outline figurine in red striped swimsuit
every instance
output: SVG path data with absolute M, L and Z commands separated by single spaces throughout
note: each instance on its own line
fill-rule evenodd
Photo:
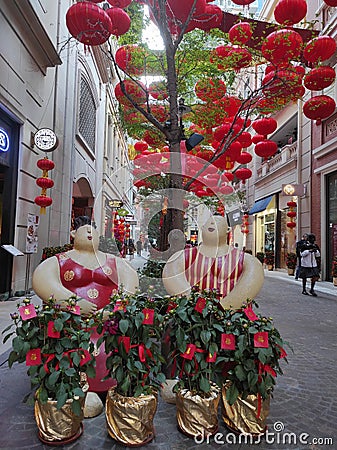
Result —
M 249 298 L 254 298 L 262 287 L 264 279 L 264 272 L 261 264 L 255 257 L 227 244 L 227 235 L 228 227 L 227 220 L 221 216 L 213 216 L 202 226 L 202 243 L 197 247 L 187 248 L 172 255 L 166 264 L 163 271 L 163 280 L 165 288 L 170 295 L 177 295 L 188 294 L 192 286 L 198 285 L 200 289 L 218 289 L 221 298 L 221 302 L 224 307 L 240 308 L 243 303 Z

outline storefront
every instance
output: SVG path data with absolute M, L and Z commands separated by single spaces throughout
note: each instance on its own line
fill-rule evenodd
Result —
M 331 271 L 332 267 L 332 261 L 334 256 L 337 256 L 337 170 L 327 176 L 326 179 L 327 187 L 326 185 L 327 199 L 327 225 L 326 234 L 328 238 L 327 241 L 327 272 L 326 276 L 327 280 L 332 281 Z
M 14 121 L 0 107 L 0 265 L 1 269 L 0 286 L 0 294 L 9 293 L 11 288 L 11 281 L 13 261 L 13 256 L 2 248 L 1 245 L 6 244 L 14 244 L 15 221 L 17 188 L 18 166 L 19 140 L 19 124 Z

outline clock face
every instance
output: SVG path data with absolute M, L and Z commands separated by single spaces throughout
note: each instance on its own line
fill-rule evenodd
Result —
M 56 134 L 51 129 L 47 128 L 42 128 L 35 133 L 34 138 L 34 143 L 36 147 L 43 151 L 48 152 L 53 151 L 58 145 L 58 140 Z

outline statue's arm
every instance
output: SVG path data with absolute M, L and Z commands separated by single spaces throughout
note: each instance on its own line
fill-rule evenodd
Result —
M 118 283 L 119 287 L 123 285 L 123 290 L 129 293 L 134 294 L 139 286 L 139 279 L 136 270 L 131 267 L 125 260 L 119 257 L 116 257 L 116 262 L 118 277 Z
M 34 271 L 32 279 L 32 286 L 35 293 L 45 302 L 52 296 L 63 306 L 65 305 L 65 300 L 74 295 L 74 293 L 63 286 L 60 279 L 60 275 L 59 266 L 57 258 L 54 256 L 47 259 L 38 265 Z M 82 315 L 87 316 L 94 313 L 97 309 L 96 305 L 85 299 L 80 299 L 77 303 L 80 307 Z
M 262 265 L 258 259 L 249 254 L 245 253 L 244 258 L 243 270 L 239 279 L 230 293 L 220 301 L 222 305 L 225 308 L 233 307 L 235 309 L 240 308 L 247 299 L 253 299 L 258 294 L 262 287 L 264 282 L 264 271 Z
M 172 255 L 167 262 L 164 267 L 162 277 L 164 286 L 169 295 L 178 295 L 189 294 L 191 290 L 191 287 L 185 275 L 185 266 L 184 249 Z

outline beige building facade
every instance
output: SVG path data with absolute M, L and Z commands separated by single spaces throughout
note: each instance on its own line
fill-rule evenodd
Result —
M 0 143 L 0 264 L 0 293 L 5 297 L 30 287 L 31 272 L 40 261 L 43 247 L 62 245 L 69 242 L 69 234 L 74 216 L 84 214 L 91 215 L 102 235 L 107 235 L 108 222 L 111 217 L 111 200 L 117 199 L 122 200 L 125 208 L 131 210 L 133 193 L 130 175 L 126 140 L 118 121 L 118 107 L 112 91 L 117 80 L 112 64 L 99 48 L 86 48 L 69 35 L 65 21 L 67 9 L 75 2 L 70 1 L 0 0 Z M 54 187 L 46 192 L 54 201 L 43 216 L 34 200 L 41 190 L 36 184 L 36 179 L 42 175 L 36 161 L 46 156 L 54 161 L 56 167 L 47 174 L 54 182 Z M 56 134 L 59 144 L 54 151 L 47 153 L 38 149 L 34 143 L 34 133 L 43 128 L 49 128 Z M 36 248 L 34 252 L 27 254 L 27 222 L 33 215 L 38 223 Z M 15 256 L 1 246 L 11 244 L 22 252 L 24 256 Z

